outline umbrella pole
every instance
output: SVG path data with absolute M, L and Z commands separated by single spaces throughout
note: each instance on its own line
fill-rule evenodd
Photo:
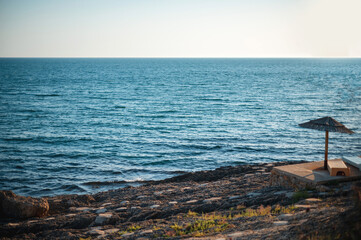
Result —
M 324 169 L 327 170 L 328 153 L 328 143 L 329 133 L 330 132 L 326 131 L 325 147 L 325 158 L 324 165 Z

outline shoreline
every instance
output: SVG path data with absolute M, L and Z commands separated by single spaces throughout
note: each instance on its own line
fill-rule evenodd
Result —
M 361 229 L 361 214 L 355 216 L 355 203 L 353 199 L 352 183 L 345 183 L 321 189 L 296 190 L 279 186 L 270 186 L 270 178 L 272 167 L 299 162 L 274 162 L 222 167 L 213 170 L 188 173 L 162 180 L 151 181 L 136 187 L 131 186 L 89 195 L 61 195 L 45 198 L 49 205 L 49 210 L 44 217 L 34 217 L 26 219 L 0 218 L 0 239 L 178 239 L 182 238 L 197 239 L 260 239 L 306 239 L 310 237 L 322 237 L 337 234 L 348 237 Z M 350 230 L 345 232 L 345 228 Z

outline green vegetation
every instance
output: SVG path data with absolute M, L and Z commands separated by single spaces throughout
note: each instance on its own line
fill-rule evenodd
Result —
M 194 212 L 193 213 L 190 209 L 187 214 L 188 217 L 194 217 L 198 215 L 198 213 Z
M 221 232 L 225 230 L 231 226 L 226 220 L 230 218 L 222 215 L 214 214 L 203 214 L 199 217 L 197 213 L 189 211 L 185 217 L 192 218 L 190 223 L 182 224 L 178 224 L 176 223 L 169 227 L 174 231 L 169 231 L 165 233 L 165 237 L 179 236 L 190 235 L 196 237 L 204 236 L 205 234 L 210 233 Z
M 295 192 L 292 197 L 295 203 L 296 202 L 297 202 L 302 199 L 308 198 L 309 196 L 307 191 L 297 191 L 299 192 Z
M 133 232 L 141 228 L 142 227 L 137 225 L 133 225 L 127 228 L 128 233 L 129 232 Z
M 233 220 L 234 219 L 242 217 L 249 217 L 260 216 L 271 215 L 271 206 L 264 207 L 262 204 L 258 209 L 255 209 L 247 208 L 240 213 L 233 216 Z
M 129 226 L 125 231 L 120 231 L 119 234 L 122 235 L 128 233 L 134 232 L 142 228 L 140 227 L 142 226 L 135 225 L 131 225 L 133 226 Z
M 278 205 L 277 204 L 273 210 L 272 209 L 272 214 L 278 215 L 279 214 L 293 214 L 297 208 L 293 205 L 286 207 Z

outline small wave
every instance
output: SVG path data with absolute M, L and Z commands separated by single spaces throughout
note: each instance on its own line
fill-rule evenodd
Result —
M 153 143 L 153 145 L 157 146 L 168 147 L 174 149 L 188 149 L 205 150 L 213 150 L 222 149 L 223 147 L 224 146 L 218 145 L 211 146 L 207 145 L 191 144 L 179 144 L 173 143 L 175 144 L 167 143 Z M 199 155 L 203 153 L 197 152 L 196 151 L 195 155 Z
M 169 128 L 166 127 L 161 125 L 159 126 L 140 126 L 139 129 L 150 130 L 164 130 Z
M 62 95 L 59 94 L 35 94 L 35 96 L 40 97 L 57 97 Z
M 49 154 L 45 154 L 42 156 L 52 158 L 69 157 L 68 156 L 67 154 L 59 153 L 51 153 Z
M 91 141 L 94 139 L 83 137 L 78 137 L 80 138 L 72 137 L 37 137 L 37 138 L 33 140 L 36 140 L 43 143 L 54 143 L 58 144 L 63 143 L 68 143 L 80 141 Z
M 65 171 L 69 170 L 69 167 L 62 166 L 52 167 L 46 166 L 42 166 L 44 167 L 37 167 L 36 169 L 39 173 L 39 171 L 48 172 L 54 173 L 59 172 L 63 172 L 61 171 L 67 172 Z
M 213 150 L 220 149 L 223 147 L 219 145 L 212 146 L 200 145 L 182 145 L 182 147 L 189 148 L 204 150 Z
M 87 156 L 87 154 L 80 154 L 72 153 L 68 154 L 62 153 L 52 153 L 48 154 L 45 154 L 41 156 L 52 158 L 68 158 L 75 159 Z
M 199 100 L 204 101 L 214 101 L 218 102 L 223 101 L 227 101 L 227 100 L 219 98 L 198 98 Z
M 139 114 L 137 115 L 136 116 L 136 117 L 143 118 L 149 118 L 160 119 L 170 117 L 166 115 L 147 115 Z
M 122 109 L 127 108 L 125 106 L 117 105 L 113 107 L 117 109 Z
M 22 110 L 18 110 L 18 112 L 23 113 L 36 113 L 43 112 L 41 110 L 27 109 L 20 109 Z
M 14 137 L 12 138 L 1 138 L 5 141 L 9 141 L 7 142 L 16 141 L 23 142 L 30 141 L 34 140 L 34 138 L 28 137 Z
M 82 183 L 83 185 L 88 186 L 101 186 L 118 185 L 122 185 L 132 183 L 145 183 L 150 181 L 142 180 L 127 180 L 129 181 L 123 180 L 116 180 L 114 181 L 93 181 Z
M 234 149 L 238 150 L 242 150 L 256 152 L 264 151 L 264 149 L 257 148 L 253 147 L 249 147 L 245 146 L 243 147 L 234 147 Z
M 168 159 L 166 160 L 152 161 L 153 162 L 142 163 L 143 166 L 147 166 L 162 165 L 160 166 L 164 165 L 168 165 L 168 164 L 173 162 L 176 160 L 172 160 Z
M 125 175 L 127 175 L 129 173 L 133 174 L 134 173 L 147 173 L 154 174 L 171 175 L 185 173 L 187 172 L 176 170 L 157 170 L 147 169 L 139 168 L 135 168 L 133 169 L 128 169 L 122 170 Z
M 162 110 L 164 111 L 159 111 L 156 113 L 163 113 L 161 114 L 172 113 L 176 113 L 179 111 L 175 110 Z
M 79 186 L 74 184 L 69 184 L 61 186 L 61 189 L 67 191 L 85 192 L 86 192 L 86 190 Z

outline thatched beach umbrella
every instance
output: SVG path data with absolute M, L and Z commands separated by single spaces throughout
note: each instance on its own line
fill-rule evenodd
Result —
M 301 127 L 319 130 L 320 131 L 325 131 L 326 133 L 325 148 L 325 158 L 324 167 L 326 171 L 327 169 L 328 147 L 328 142 L 329 132 L 337 132 L 344 133 L 353 134 L 354 132 L 345 127 L 345 126 L 334 119 L 330 117 L 324 117 L 319 119 L 313 120 L 298 125 Z

